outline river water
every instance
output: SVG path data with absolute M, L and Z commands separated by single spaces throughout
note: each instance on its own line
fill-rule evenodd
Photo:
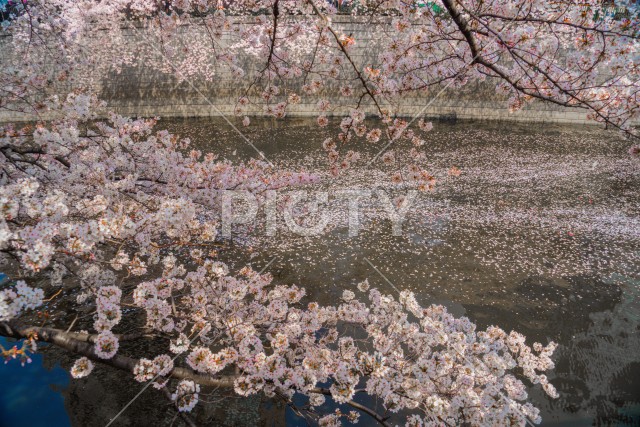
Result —
M 277 282 L 305 286 L 309 299 L 333 305 L 344 289 L 355 290 L 356 283 L 365 279 L 388 294 L 410 288 L 424 305 L 438 303 L 484 327 L 492 324 L 524 333 L 530 342 L 555 340 L 560 345 L 555 355 L 556 369 L 548 375 L 560 394 L 559 399 L 549 400 L 535 386 L 530 389 L 531 400 L 542 410 L 543 425 L 636 425 L 640 424 L 640 161 L 626 154 L 629 144 L 615 134 L 586 127 L 500 123 L 438 123 L 425 140 L 426 159 L 420 163 L 439 179 L 434 191 L 418 195 L 408 210 L 400 236 L 395 236 L 376 196 L 362 201 L 360 234 L 349 237 L 347 202 L 335 196 L 343 189 L 383 190 L 393 198 L 407 193 L 409 186 L 390 184 L 390 174 L 399 167 L 406 143 L 393 144 L 399 163 L 389 167 L 378 161 L 366 166 L 383 145 L 354 144 L 364 157 L 336 178 L 329 175 L 321 142 L 336 129 L 319 130 L 303 120 L 261 121 L 243 130 L 251 145 L 221 121 L 208 119 L 162 120 L 159 125 L 191 139 L 195 146 L 217 152 L 222 157 L 238 163 L 257 156 L 258 149 L 279 169 L 313 171 L 320 181 L 305 188 L 311 196 L 327 192 L 330 202 L 323 208 L 330 220 L 322 235 L 304 237 L 287 229 L 281 217 L 276 236 L 266 236 L 259 218 L 250 237 L 240 236 L 219 256 L 236 270 L 248 265 L 271 272 Z M 54 406 L 66 409 L 68 415 L 52 415 L 49 425 L 102 425 L 137 393 L 141 385 L 103 369 L 88 379 L 46 389 Z M 295 425 L 304 423 L 291 412 L 260 399 L 244 400 L 229 397 L 202 404 L 195 416 L 199 421 L 224 425 L 282 424 Z M 121 425 L 169 425 L 173 420 L 165 408 L 153 408 L 157 392 L 149 389 L 120 419 Z M 42 370 L 58 372 L 50 350 L 25 369 L 10 364 L 0 368 L 0 378 L 20 368 L 25 375 L 10 377 L 18 385 L 42 377 Z M 4 392 L 0 389 L 0 409 L 16 416 Z M 310 213 L 305 219 L 312 225 L 321 217 Z M 447 172 L 455 165 L 462 173 L 450 177 Z M 66 368 L 72 359 L 62 361 Z

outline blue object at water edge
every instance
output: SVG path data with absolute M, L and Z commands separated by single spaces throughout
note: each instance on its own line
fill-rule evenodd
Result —
M 52 370 L 44 367 L 42 353 L 31 354 L 32 363 L 21 366 L 19 360 L 11 360 L 6 364 L 0 360 L 0 427 L 28 426 L 33 427 L 63 427 L 70 426 L 69 418 L 65 410 L 63 397 L 57 390 L 63 389 L 68 386 L 70 379 L 68 372 L 57 365 Z M 6 349 L 13 347 L 14 343 L 0 336 L 0 344 Z

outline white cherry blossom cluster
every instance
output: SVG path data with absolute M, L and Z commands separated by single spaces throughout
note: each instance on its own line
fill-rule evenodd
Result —
M 335 307 L 322 307 L 315 303 L 301 304 L 305 289 L 294 286 L 272 285 L 270 275 L 260 275 L 245 267 L 237 277 L 218 274 L 219 263 L 208 262 L 183 276 L 184 287 L 176 301 L 176 312 L 167 312 L 176 337 L 170 346 L 173 353 L 185 353 L 185 364 L 194 371 L 214 378 L 232 365 L 239 374 L 234 383 L 234 390 L 242 397 L 261 392 L 269 396 L 277 395 L 290 397 L 298 393 L 309 396 L 311 406 L 320 406 L 328 395 L 335 403 L 350 403 L 359 387 L 379 399 L 390 412 L 417 411 L 408 421 L 411 426 L 443 421 L 450 424 L 467 421 L 474 425 L 501 424 L 509 420 L 523 426 L 527 419 L 539 422 L 539 411 L 528 402 L 525 385 L 516 373 L 520 370 L 531 383 L 540 384 L 548 395 L 554 397 L 558 395 L 543 373 L 554 368 L 552 357 L 556 344 L 527 346 L 524 336 L 515 332 L 507 333 L 495 326 L 479 332 L 468 318 L 455 318 L 441 306 L 421 307 L 411 292 L 403 291 L 398 300 L 375 289 L 369 289 L 368 282 L 359 283 L 358 290 L 368 295 L 366 304 L 352 291 L 345 291 L 341 303 Z M 173 291 L 158 292 L 157 282 L 144 282 L 136 290 L 136 304 L 145 307 L 152 301 L 154 307 L 167 302 Z M 148 381 L 159 372 L 151 360 L 143 360 L 136 368 L 136 379 Z M 368 346 L 351 336 L 341 336 L 339 331 L 346 325 L 357 326 L 367 337 Z M 183 331 L 190 327 L 197 333 L 194 346 L 189 350 L 190 342 Z M 193 399 L 184 397 L 183 410 L 190 410 Z M 155 317 L 155 312 L 147 310 L 147 316 Z M 322 389 L 319 384 L 328 384 L 328 389 Z
M 35 309 L 43 304 L 44 293 L 42 289 L 29 287 L 26 282 L 19 280 L 14 285 L 0 290 L 0 321 L 6 321 L 17 317 L 24 311 Z
M 120 301 L 122 292 L 117 286 L 104 286 L 97 289 L 96 304 L 97 315 L 94 324 L 94 329 L 99 332 L 111 330 L 114 326 L 118 324 L 122 318 L 122 311 L 120 307 Z
M 81 357 L 75 362 L 70 371 L 72 378 L 79 379 L 88 376 L 93 370 L 94 366 L 92 362 L 86 357 Z
M 275 172 L 265 163 L 254 160 L 236 167 L 227 161 L 220 161 L 214 153 L 203 153 L 190 147 L 190 140 L 181 140 L 165 131 L 154 132 L 155 120 L 131 120 L 113 114 L 109 121 L 92 123 L 96 127 L 82 135 L 79 128 L 81 121 L 88 119 L 86 113 L 46 124 L 39 124 L 28 132 L 10 127 L 0 129 L 0 142 L 10 147 L 13 155 L 1 158 L 11 178 L 0 190 L 0 247 L 17 255 L 25 267 L 34 272 L 43 271 L 54 261 L 56 265 L 84 262 L 78 272 L 87 291 L 79 297 L 84 300 L 96 287 L 113 284 L 113 272 L 92 261 L 107 261 L 114 270 L 141 276 L 159 261 L 157 247 L 168 243 L 202 245 L 193 252 L 203 251 L 217 238 L 217 222 L 220 215 L 220 196 L 222 189 L 249 190 L 261 201 L 266 190 L 314 182 L 318 177 L 302 172 Z M 73 95 L 58 104 L 64 110 L 80 110 L 101 108 L 96 98 Z M 118 249 L 108 257 L 104 249 L 107 244 L 116 244 Z M 99 329 L 105 329 L 114 320 L 103 322 Z
M 508 104 L 515 111 L 535 99 L 586 108 L 593 119 L 628 129 L 638 114 L 636 93 L 638 71 L 633 57 L 638 53 L 637 24 L 633 19 L 603 13 L 601 1 L 549 3 L 545 0 L 436 1 L 422 7 L 404 0 L 361 2 L 348 9 L 352 20 L 367 27 L 373 38 L 365 44 L 341 25 L 345 13 L 327 1 L 267 1 L 241 0 L 232 2 L 171 0 L 160 3 L 137 0 L 68 5 L 60 0 L 45 0 L 29 7 L 29 13 L 21 13 L 7 25 L 14 38 L 16 58 L 0 81 L 12 88 L 11 101 L 30 99 L 26 95 L 43 88 L 50 80 L 71 81 L 77 85 L 88 84 L 96 72 L 121 71 L 123 67 L 139 65 L 173 75 L 180 81 L 198 77 L 211 82 L 222 67 L 238 80 L 247 79 L 246 89 L 239 97 L 233 112 L 248 119 L 247 108 L 252 104 L 261 104 L 265 113 L 284 118 L 288 109 L 302 101 L 302 97 L 326 99 L 323 89 L 335 82 L 344 101 L 357 109 L 366 103 L 369 110 L 382 118 L 393 107 L 400 105 L 407 94 L 428 92 L 446 86 L 456 90 L 475 82 L 492 81 L 498 91 L 509 97 Z M 73 95 L 76 100 L 64 113 L 77 120 L 92 117 L 91 96 L 79 91 Z M 373 44 L 377 48 L 363 71 L 352 66 L 354 52 L 370 49 Z M 133 44 L 129 22 L 133 17 L 145 32 L 145 39 Z M 54 64 L 38 59 L 45 52 L 58 54 Z M 49 37 L 68 41 L 51 46 L 44 41 Z M 246 61 L 257 64 L 253 73 L 245 72 Z M 95 39 L 96 26 L 109 37 Z M 182 31 L 193 26 L 203 31 Z M 319 99 L 309 99 L 309 105 L 316 105 Z M 92 55 L 87 59 L 86 48 L 90 46 Z M 161 43 L 163 55 L 156 54 Z
M 119 341 L 117 337 L 109 330 L 105 330 L 99 333 L 95 341 L 94 349 L 95 353 L 99 358 L 104 359 L 109 359 L 113 358 L 116 354 L 118 350 L 119 346 Z
M 302 393 L 315 408 L 329 400 L 348 404 L 361 389 L 380 401 L 387 411 L 406 413 L 409 426 L 449 424 L 524 425 L 527 419 L 539 422 L 539 411 L 528 402 L 525 381 L 537 384 L 552 398 L 558 394 L 544 373 L 553 368 L 554 343 L 526 345 L 524 336 L 492 326 L 481 332 L 467 318 L 454 318 L 441 306 L 422 307 L 409 291 L 396 298 L 360 282 L 357 292 L 346 290 L 335 307 L 304 301 L 304 288 L 273 284 L 270 277 L 246 269 L 232 277 L 227 266 L 213 260 L 221 193 L 229 189 L 249 191 L 263 202 L 265 191 L 315 182 L 319 177 L 304 172 L 274 171 L 268 163 L 256 160 L 236 165 L 156 127 L 157 119 L 131 119 L 107 112 L 104 103 L 91 94 L 93 76 L 138 65 L 175 76 L 179 81 L 199 77 L 212 82 L 215 70 L 226 67 L 241 83 L 246 62 L 258 65 L 233 111 L 249 127 L 250 108 L 280 118 L 301 104 L 316 106 L 318 126 L 338 125 L 339 129 L 323 143 L 333 176 L 361 160 L 355 144 L 397 144 L 379 157 L 395 184 L 411 184 L 424 191 L 432 189 L 437 179 L 421 166 L 426 136 L 434 125 L 423 117 L 415 125 L 392 114 L 405 98 L 445 87 L 455 92 L 475 82 L 492 82 L 514 112 L 536 99 L 588 110 L 592 119 L 632 133 L 631 124 L 640 117 L 637 24 L 628 20 L 584 11 L 599 8 L 599 1 L 549 3 L 545 0 L 436 1 L 440 11 L 402 0 L 363 2 L 351 15 L 369 26 L 379 48 L 362 71 L 353 65 L 352 55 L 365 44 L 340 30 L 336 8 L 324 2 L 238 0 L 218 9 L 219 2 L 128 0 L 92 2 L 41 0 L 2 26 L 10 34 L 11 52 L 0 76 L 1 107 L 51 112 L 55 120 L 20 127 L 7 125 L 0 128 L 0 250 L 13 254 L 28 273 L 52 274 L 59 285 L 64 271 L 72 271 L 81 283 L 78 304 L 96 300 L 95 354 L 104 360 L 116 356 L 120 344 L 113 330 L 123 322 L 122 294 L 115 277 L 138 277 L 132 303 L 144 314 L 147 327 L 171 339 L 168 350 L 185 366 L 212 379 L 232 370 L 235 391 L 243 396 L 259 393 L 286 399 Z M 43 291 L 20 283 L 0 291 L 0 321 L 9 320 L 43 303 Z M 139 359 L 134 376 L 142 382 L 169 375 L 174 366 L 168 355 Z M 172 396 L 181 411 L 190 411 L 198 401 L 199 385 L 183 379 Z M 73 94 L 40 99 L 51 82 L 71 82 Z M 128 29 L 131 17 L 145 32 L 148 46 L 133 43 Z M 355 416 L 338 412 L 319 418 L 320 425 L 336 425 Z M 71 370 L 75 378 L 87 375 L 93 369 L 90 360 L 79 359 Z M 198 267 L 189 269 L 178 261 L 187 249 Z M 163 55 L 158 55 L 154 43 L 162 40 Z M 185 30 L 191 26 L 204 29 L 200 35 Z M 338 107 L 347 114 L 333 120 Z M 636 157 L 640 150 L 634 145 L 628 153 Z M 345 333 L 355 327 L 359 335 Z
M 200 386 L 193 381 L 189 380 L 182 380 L 178 385 L 175 392 L 171 397 L 173 401 L 175 401 L 179 411 L 184 412 L 190 412 L 195 406 L 198 403 L 199 399 Z

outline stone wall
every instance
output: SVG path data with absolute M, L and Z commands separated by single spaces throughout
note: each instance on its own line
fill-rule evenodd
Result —
M 255 74 L 258 67 L 265 66 L 248 55 L 242 58 L 242 67 L 246 74 L 244 78 L 236 79 L 226 68 L 220 68 L 211 82 L 198 77 L 180 82 L 174 74 L 160 72 L 150 67 L 138 66 L 125 67 L 118 73 L 112 70 L 97 71 L 89 77 L 94 92 L 107 102 L 109 109 L 123 115 L 139 117 L 157 116 L 174 117 L 233 116 L 233 110 L 238 97 L 243 94 L 247 84 Z M 438 118 L 446 118 L 568 123 L 588 123 L 584 110 L 569 109 L 536 101 L 515 113 L 509 113 L 505 98 L 495 93 L 495 82 L 473 82 L 460 90 L 447 89 L 440 93 L 440 88 L 433 88 L 430 93 L 413 94 L 401 100 L 397 110 L 399 115 L 412 117 L 417 115 Z M 369 25 L 353 22 L 334 22 L 333 26 L 346 34 L 353 34 L 356 41 L 352 54 L 355 63 L 360 67 L 370 64 L 377 54 L 380 38 L 386 36 Z M 316 104 L 318 95 L 304 98 L 302 103 L 287 110 L 289 116 L 317 116 Z M 323 90 L 322 97 L 329 99 L 335 108 L 331 114 L 342 114 L 354 105 L 340 105 L 346 101 L 337 96 L 337 85 L 331 82 Z M 33 116 L 0 109 L 0 122 L 33 120 Z M 132 45 L 145 43 L 149 36 L 142 29 L 130 28 L 127 33 Z M 202 27 L 194 26 L 183 29 L 184 40 L 206 36 Z M 63 96 L 72 89 L 68 84 L 56 82 L 52 91 Z M 249 111 L 249 115 L 264 115 L 262 106 Z M 6 45 L 9 39 L 0 40 L 2 52 L 7 52 Z M 292 87 L 300 86 L 299 82 L 294 82 Z M 365 109 L 373 112 L 371 104 Z

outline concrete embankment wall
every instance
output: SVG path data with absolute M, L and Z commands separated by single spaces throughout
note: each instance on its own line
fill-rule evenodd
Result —
M 154 68 L 142 65 L 123 67 L 120 72 L 103 68 L 96 70 L 88 79 L 92 90 L 107 103 L 108 109 L 127 116 L 142 117 L 156 116 L 167 117 L 181 117 L 232 116 L 238 97 L 242 96 L 255 75 L 264 65 L 251 56 L 246 55 L 240 60 L 246 76 L 240 79 L 233 76 L 227 67 L 217 67 L 213 80 L 207 81 L 199 76 L 180 81 L 175 74 L 161 72 Z M 586 120 L 585 110 L 570 109 L 542 102 L 534 102 L 518 112 L 510 114 L 505 97 L 496 94 L 496 81 L 470 83 L 460 89 L 447 89 L 443 91 L 437 87 L 426 93 L 413 93 L 403 98 L 390 109 L 402 116 L 421 116 L 450 119 L 501 120 L 566 123 L 594 123 Z M 355 63 L 360 68 L 373 63 L 379 52 L 380 38 L 389 36 L 369 25 L 355 22 L 334 22 L 334 28 L 346 34 L 352 34 L 357 44 L 352 50 L 352 56 Z M 318 114 L 316 103 L 319 97 L 328 99 L 335 108 L 330 114 L 342 114 L 354 105 L 353 98 L 348 101 L 338 95 L 339 83 L 327 80 L 326 85 L 319 94 L 312 96 L 303 96 L 301 103 L 287 109 L 287 116 L 314 116 Z M 146 44 L 152 38 L 142 29 L 130 28 L 126 33 L 131 46 Z M 0 122 L 34 120 L 32 115 L 0 109 Z M 187 41 L 207 37 L 202 27 L 192 26 L 183 29 L 183 39 Z M 50 91 L 64 97 L 73 88 L 70 84 L 56 81 Z M 265 114 L 260 105 L 248 109 L 248 115 L 260 116 Z M 300 94 L 301 81 L 288 81 L 287 85 Z M 10 39 L 6 37 L 0 39 L 2 51 L 6 52 Z M 365 110 L 374 112 L 370 102 Z

